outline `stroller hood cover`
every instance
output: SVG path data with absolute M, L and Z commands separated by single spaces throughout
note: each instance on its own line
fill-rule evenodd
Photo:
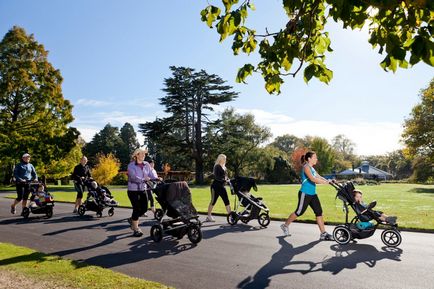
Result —
M 167 204 L 177 212 L 181 218 L 186 219 L 190 219 L 197 216 L 197 212 L 192 203 L 191 193 L 187 183 L 184 181 L 179 182 L 175 182 L 161 185 L 157 187 L 154 191 L 160 199 L 164 200 Z M 169 216 L 172 217 L 177 217 L 175 216 Z
M 251 192 L 249 191 L 253 188 L 256 192 L 257 191 L 257 187 L 256 183 L 254 179 L 249 177 L 244 177 L 238 176 L 240 177 L 235 177 L 235 178 L 231 180 L 231 184 L 233 185 L 235 192 L 241 192 L 239 191 L 246 192 Z
M 350 204 L 354 204 L 355 202 L 354 195 L 353 197 L 353 192 L 355 188 L 352 182 L 347 182 L 339 189 L 337 193 L 336 198 L 338 198 L 345 202 Z

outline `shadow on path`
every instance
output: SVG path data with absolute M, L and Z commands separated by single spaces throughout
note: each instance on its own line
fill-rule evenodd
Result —
M 257 271 L 257 273 L 253 276 L 248 277 L 238 284 L 237 288 L 251 289 L 256 288 L 267 288 L 269 285 L 273 276 L 281 274 L 298 272 L 304 274 L 308 273 L 317 265 L 313 262 L 307 261 L 291 261 L 295 256 L 303 253 L 311 249 L 320 242 L 319 240 L 311 242 L 305 245 L 294 248 L 293 246 L 286 241 L 284 236 L 278 236 L 277 238 L 281 247 L 278 251 L 273 254 L 270 261 Z M 292 265 L 306 265 L 309 267 L 305 270 L 285 268 Z
M 342 246 L 342 245 L 335 244 L 330 247 L 331 251 L 335 251 L 335 256 L 328 258 L 316 265 L 321 265 L 321 267 L 311 271 L 312 272 L 325 271 L 330 272 L 334 275 L 338 274 L 345 269 L 356 269 L 359 264 L 364 264 L 371 268 L 375 267 L 378 261 L 385 260 L 401 261 L 400 257 L 403 252 L 401 248 L 396 248 L 382 247 L 380 251 L 374 246 L 367 244 L 350 244 Z

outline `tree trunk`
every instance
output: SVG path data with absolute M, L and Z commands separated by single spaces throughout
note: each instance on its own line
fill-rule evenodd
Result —
M 201 110 L 202 104 L 200 98 L 198 98 L 198 101 L 196 109 L 196 122 L 195 127 L 196 125 L 195 134 L 195 174 L 196 172 L 195 178 L 196 184 L 203 184 L 204 182 L 204 177 L 203 154 L 202 131 L 202 114 Z

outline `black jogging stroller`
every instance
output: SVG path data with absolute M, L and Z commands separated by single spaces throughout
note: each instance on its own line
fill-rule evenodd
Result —
M 252 188 L 256 193 L 257 189 L 256 181 L 252 178 L 239 176 L 231 179 L 229 183 L 232 195 L 235 195 L 234 208 L 232 212 L 227 215 L 227 222 L 231 225 L 235 225 L 239 220 L 245 224 L 247 224 L 250 220 L 257 219 L 260 226 L 264 227 L 268 226 L 270 222 L 269 209 L 263 201 L 262 197 L 256 197 L 251 194 L 250 191 Z
M 384 226 L 384 230 L 381 234 L 381 239 L 384 244 L 389 247 L 396 247 L 401 244 L 402 238 L 398 228 L 398 224 L 396 223 L 391 224 L 380 220 L 378 215 L 372 210 L 376 205 L 376 201 L 371 202 L 366 208 L 355 202 L 353 193 L 355 188 L 352 182 L 341 183 L 335 182 L 330 183 L 337 191 L 336 197 L 343 201 L 343 209 L 345 213 L 345 224 L 336 226 L 333 232 L 334 240 L 339 244 L 344 245 L 355 239 L 364 239 L 372 236 L 380 225 Z M 371 228 L 360 229 L 356 224 L 360 222 L 367 222 L 373 220 L 376 222 Z M 349 222 L 349 207 L 351 207 L 356 214 Z
M 95 181 L 92 178 L 84 179 L 84 183 L 88 191 L 87 197 L 83 204 L 79 206 L 78 211 L 78 215 L 83 216 L 86 211 L 91 211 L 96 212 L 96 217 L 102 217 L 102 213 L 105 208 L 111 208 L 106 212 L 110 217 L 114 215 L 114 207 L 118 207 L 118 202 L 115 201 L 109 189 L 105 186 L 101 186 Z
M 168 234 L 178 239 L 182 238 L 187 234 L 189 240 L 194 244 L 199 243 L 202 239 L 201 223 L 197 212 L 192 203 L 191 192 L 185 180 L 180 182 L 165 183 L 161 182 L 148 182 L 148 183 L 156 197 L 157 202 L 160 204 L 161 208 L 157 209 L 155 213 L 155 218 L 158 222 L 158 224 L 152 225 L 150 233 L 152 239 L 156 242 L 160 242 L 165 234 Z M 166 216 L 169 218 L 164 218 Z

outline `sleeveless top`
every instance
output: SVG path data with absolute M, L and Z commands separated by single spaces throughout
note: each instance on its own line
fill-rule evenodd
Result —
M 316 184 L 309 179 L 306 175 L 304 171 L 304 169 L 306 166 L 310 168 L 311 174 L 315 177 L 317 176 L 315 169 L 307 164 L 305 164 L 302 169 L 301 173 L 301 177 L 302 183 L 300 191 L 308 195 L 315 195 L 316 193 Z

